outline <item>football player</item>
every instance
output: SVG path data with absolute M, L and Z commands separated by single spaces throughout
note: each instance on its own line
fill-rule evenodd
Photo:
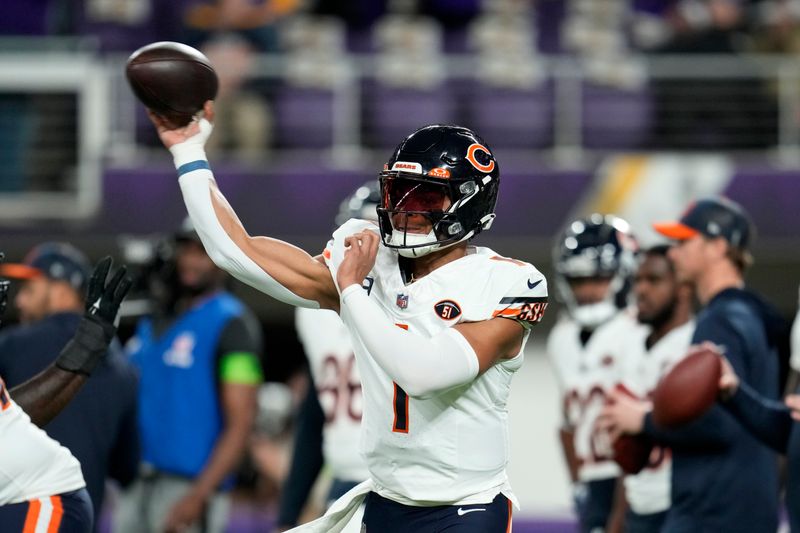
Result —
M 361 385 L 350 336 L 344 323 L 334 311 L 296 307 L 295 326 L 308 360 L 311 378 L 306 396 L 299 410 L 291 468 L 283 487 L 278 522 L 280 532 L 296 525 L 302 508 L 323 465 L 329 466 L 333 480 L 326 499 L 328 506 L 345 493 L 369 477 L 365 462 L 359 451 L 362 404 Z M 371 180 L 358 188 L 342 202 L 335 222 L 340 226 L 352 218 L 377 221 L 377 208 L 380 202 L 380 189 L 377 180 Z M 362 513 L 357 512 L 345 532 L 359 533 Z
M 617 384 L 622 343 L 640 327 L 627 303 L 633 273 L 636 267 L 636 242 L 627 223 L 616 216 L 595 214 L 588 218 L 572 221 L 559 237 L 554 248 L 555 281 L 558 295 L 566 307 L 548 338 L 547 352 L 559 382 L 563 397 L 564 421 L 561 438 L 574 486 L 575 503 L 582 531 L 604 531 L 611 521 L 619 469 L 613 458 L 610 435 L 594 426 L 610 391 Z M 615 520 L 622 520 L 621 508 Z
M 673 264 L 668 255 L 669 245 L 659 245 L 645 251 L 635 276 L 633 288 L 636 299 L 637 320 L 648 327 L 638 329 L 636 337 L 629 337 L 624 344 L 621 365 L 620 385 L 611 394 L 612 402 L 622 393 L 645 401 L 649 399 L 658 382 L 688 350 L 694 329 L 692 317 L 693 294 L 690 285 L 678 282 Z M 624 477 L 625 497 L 629 507 L 625 521 L 625 532 L 630 533 L 657 533 L 661 531 L 670 503 L 671 453 L 667 447 L 654 447 L 648 462 L 641 471 Z
M 0 509 L 0 531 L 11 533 L 23 533 L 45 531 L 49 533 L 88 533 L 93 531 L 93 511 L 79 463 L 70 452 L 40 429 L 63 409 L 81 388 L 105 353 L 116 332 L 115 322 L 120 303 L 130 287 L 131 280 L 125 276 L 125 267 L 119 268 L 111 279 L 106 282 L 112 259 L 106 258 L 99 263 L 91 276 L 86 301 L 86 312 L 75 334 L 52 365 L 36 376 L 8 391 L 0 378 Z M 8 281 L 1 281 L 0 286 L 0 315 L 6 304 Z
M 350 220 L 335 231 L 322 255 L 315 257 L 281 240 L 249 236 L 217 186 L 202 148 L 212 128 L 213 103 L 206 103 L 205 117 L 181 129 L 171 130 L 159 116 L 150 114 L 164 143 L 172 152 L 186 206 L 211 257 L 224 269 L 267 294 L 296 306 L 337 310 L 352 336 L 364 394 L 361 445 L 371 477 L 338 500 L 324 517 L 298 529 L 302 531 L 338 531 L 365 498 L 363 529 L 373 532 L 506 532 L 510 526 L 513 495 L 506 472 L 508 441 L 506 402 L 512 377 L 521 364 L 530 328 L 541 320 L 547 301 L 546 279 L 533 266 L 469 244 L 470 239 L 492 225 L 500 178 L 498 164 L 490 148 L 471 129 L 433 124 L 417 130 L 400 143 L 380 174 L 381 196 L 378 227 L 372 221 Z

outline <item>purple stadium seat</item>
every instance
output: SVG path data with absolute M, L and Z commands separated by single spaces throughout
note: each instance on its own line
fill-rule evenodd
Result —
M 326 148 L 332 145 L 333 131 L 333 92 L 325 89 L 294 87 L 287 85 L 277 90 L 274 101 L 275 127 L 276 146 L 287 148 Z
M 364 130 L 364 139 L 366 144 L 383 148 L 392 148 L 413 131 L 425 125 L 436 123 L 454 123 L 456 119 L 456 111 L 455 100 L 445 86 L 429 90 L 409 88 L 390 87 L 376 82 L 367 82 L 364 87 L 364 113 L 365 117 Z
M 491 87 L 484 84 L 475 84 L 467 95 L 469 122 L 492 147 L 523 148 L 543 148 L 553 144 L 553 102 L 552 85 L 546 82 L 541 87 L 527 90 Z
M 651 94 L 646 88 L 630 90 L 588 84 L 583 86 L 582 104 L 583 130 L 583 143 L 586 148 L 607 149 L 635 149 L 643 147 L 649 140 L 653 119 L 653 106 Z

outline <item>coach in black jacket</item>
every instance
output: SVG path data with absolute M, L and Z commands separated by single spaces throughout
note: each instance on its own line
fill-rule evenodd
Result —
M 678 429 L 667 431 L 656 427 L 645 405 L 615 397 L 616 403 L 605 410 L 603 421 L 620 432 L 635 433 L 642 432 L 672 449 L 672 502 L 663 531 L 678 532 L 774 533 L 778 524 L 778 487 L 776 454 L 751 436 L 729 412 L 717 405 L 701 417 Z M 690 206 L 679 222 L 653 225 L 657 231 L 678 242 L 670 252 L 678 277 L 693 284 L 703 308 L 698 315 L 693 344 L 709 342 L 719 345 L 741 379 L 762 396 L 773 399 L 779 395 L 777 339 L 773 338 L 771 324 L 772 309 L 761 298 L 744 289 L 743 272 L 750 262 L 748 249 L 752 228 L 749 218 L 737 204 L 722 198 L 701 200 Z
M 29 379 L 50 365 L 76 331 L 83 312 L 83 296 L 89 276 L 89 264 L 84 255 L 72 246 L 62 243 L 46 243 L 36 247 L 27 255 L 24 264 L 0 264 L 0 274 L 24 281 L 15 298 L 22 325 L 4 329 L 0 335 L 0 374 L 10 388 Z M 131 482 L 137 473 L 139 458 L 139 441 L 136 420 L 136 375 L 122 353 L 119 343 L 115 340 L 93 374 L 73 400 L 56 418 L 43 427 L 47 434 L 69 449 L 79 461 L 94 508 L 96 528 L 102 507 L 106 477 L 112 478 L 124 485 Z

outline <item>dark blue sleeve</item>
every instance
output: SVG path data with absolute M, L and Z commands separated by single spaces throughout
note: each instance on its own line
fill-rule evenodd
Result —
M 696 451 L 725 449 L 737 440 L 741 431 L 740 425 L 732 415 L 716 403 L 710 410 L 700 417 L 677 429 L 667 429 L 656 427 L 650 414 L 645 417 L 644 432 L 658 442 L 679 450 Z M 699 321 L 693 337 L 692 344 L 708 341 L 723 347 L 723 351 L 738 375 L 746 382 L 749 365 L 746 359 L 745 345 L 740 334 L 729 321 L 718 313 L 712 316 L 708 315 Z
M 752 434 L 764 443 L 779 452 L 785 454 L 787 449 L 790 434 L 793 422 L 790 409 L 784 404 L 762 397 L 753 389 L 745 383 L 741 383 L 737 391 L 728 401 L 723 404 L 748 430 Z
M 279 511 L 278 526 L 295 526 L 309 494 L 324 463 L 323 450 L 323 429 L 325 421 L 325 416 L 317 394 L 313 379 L 309 378 L 308 390 L 298 413 L 297 426 L 291 465 L 289 473 L 283 487 Z
M 133 368 L 126 363 L 121 369 L 123 383 L 121 384 L 119 392 L 122 410 L 117 433 L 114 438 L 113 445 L 109 455 L 108 476 L 118 482 L 124 488 L 134 481 L 138 473 L 138 468 L 140 460 L 140 441 L 138 427 L 137 407 L 138 401 L 138 378 Z M 120 361 L 124 361 L 124 356 L 120 353 L 118 357 Z

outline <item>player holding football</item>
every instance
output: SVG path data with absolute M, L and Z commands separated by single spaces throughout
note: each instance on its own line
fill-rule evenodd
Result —
M 468 246 L 468 240 L 492 224 L 499 183 L 499 167 L 489 147 L 470 129 L 451 126 L 427 126 L 411 134 L 395 150 L 380 176 L 382 194 L 378 227 L 369 221 L 351 220 L 335 231 L 323 254 L 316 257 L 277 239 L 249 236 L 216 185 L 202 148 L 212 128 L 213 106 L 207 102 L 204 118 L 179 130 L 169 130 L 161 118 L 151 115 L 162 141 L 172 152 L 187 209 L 210 255 L 220 267 L 267 294 L 292 305 L 338 310 L 351 335 L 362 381 L 364 401 L 362 448 L 372 478 L 346 494 L 321 520 L 298 529 L 305 531 L 337 531 L 366 495 L 363 529 L 372 532 L 506 532 L 510 526 L 513 495 L 505 469 L 508 460 L 507 401 L 511 379 L 523 360 L 523 350 L 531 327 L 540 321 L 546 307 L 547 291 L 545 279 L 532 265 L 500 256 L 486 248 Z
M 131 285 L 131 280 L 125 276 L 125 267 L 121 267 L 110 280 L 106 280 L 112 261 L 108 258 L 101 261 L 92 273 L 86 300 L 86 311 L 73 338 L 69 341 L 53 364 L 36 376 L 8 391 L 0 378 L 0 509 L 0 531 L 11 533 L 45 532 L 52 533 L 88 533 L 93 531 L 94 514 L 79 463 L 70 452 L 36 426 L 44 426 L 64 408 L 80 389 L 104 355 L 116 331 L 114 324 L 119 306 Z M 0 281 L 0 315 L 6 304 L 8 281 Z
M 655 441 L 672 448 L 672 505 L 668 512 L 662 531 L 673 532 L 717 531 L 751 533 L 773 533 L 778 527 L 778 486 L 776 456 L 746 431 L 729 412 L 716 405 L 698 418 L 679 428 L 668 430 L 656 426 L 647 403 L 621 397 L 605 411 L 618 431 L 631 434 L 644 433 Z M 677 242 L 669 252 L 679 280 L 692 285 L 703 308 L 697 315 L 692 344 L 711 342 L 719 346 L 737 373 L 748 386 L 766 398 L 775 399 L 778 393 L 778 369 L 777 344 L 769 326 L 775 313 L 762 298 L 744 288 L 743 272 L 751 261 L 749 251 L 753 230 L 749 217 L 739 205 L 727 199 L 718 197 L 702 199 L 690 205 L 679 221 L 653 225 L 661 234 Z
M 659 245 L 643 251 L 641 261 L 634 277 L 633 291 L 635 296 L 638 322 L 647 326 L 636 330 L 636 334 L 626 339 L 623 349 L 618 387 L 609 394 L 612 404 L 622 393 L 648 402 L 659 380 L 688 350 L 694 327 L 692 316 L 693 294 L 690 286 L 677 280 L 674 266 L 668 257 L 669 246 Z M 652 450 L 648 461 L 642 470 L 624 478 L 625 495 L 628 506 L 625 521 L 625 533 L 657 533 L 661 531 L 670 504 L 671 452 L 667 447 L 656 446 Z M 601 414 L 599 425 L 604 421 Z
M 610 436 L 595 424 L 609 393 L 618 381 L 620 358 L 623 344 L 639 327 L 627 303 L 633 273 L 636 267 L 636 243 L 626 222 L 616 216 L 595 214 L 588 218 L 571 222 L 557 240 L 554 252 L 557 294 L 567 307 L 548 337 L 547 352 L 557 377 L 563 395 L 564 425 L 562 432 L 562 443 L 574 485 L 575 499 L 581 532 L 602 531 L 616 526 L 622 518 L 623 498 L 615 496 L 620 469 L 614 461 Z

